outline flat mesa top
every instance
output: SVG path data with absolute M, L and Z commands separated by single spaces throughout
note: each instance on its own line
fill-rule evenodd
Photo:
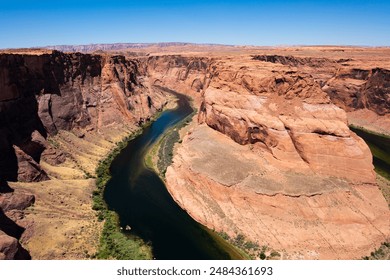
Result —
M 160 56 L 171 55 L 180 55 L 196 57 L 202 56 L 203 57 L 225 58 L 230 61 L 242 62 L 252 56 L 265 55 L 291 56 L 297 58 L 318 58 L 339 61 L 342 67 L 369 69 L 377 67 L 390 69 L 390 47 L 373 47 L 351 46 L 278 46 L 274 47 L 270 46 L 236 46 L 222 45 L 200 44 L 165 44 L 167 45 L 155 44 L 136 45 L 130 44 L 93 44 L 89 45 L 75 45 L 53 46 L 32 48 L 14 49 L 8 49 L 0 50 L 0 54 L 36 55 L 51 54 L 56 50 L 67 53 L 73 53 L 78 52 L 99 55 L 122 55 L 130 57 Z
M 35 55 L 52 54 L 53 52 L 54 51 L 49 49 L 33 48 L 24 48 L 22 49 L 0 49 L 0 54 L 10 54 L 29 55 Z

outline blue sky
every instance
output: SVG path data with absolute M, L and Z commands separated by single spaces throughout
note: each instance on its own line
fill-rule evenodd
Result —
M 0 48 L 28 47 L 64 44 L 113 43 L 118 42 L 178 42 L 211 43 L 246 45 L 353 45 L 390 46 L 390 1 L 332 1 L 293 1 L 269 0 L 247 1 L 216 0 L 184 1 L 170 0 L 156 1 L 108 0 L 104 1 L 80 0 L 23 1 L 17 0 L 6 1 L 0 0 Z

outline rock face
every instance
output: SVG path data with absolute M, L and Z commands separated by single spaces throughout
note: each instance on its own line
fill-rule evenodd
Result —
M 27 182 L 35 182 L 44 180 L 48 180 L 49 178 L 46 173 L 40 166 L 31 156 L 27 154 L 17 146 L 14 146 L 14 151 L 15 149 L 16 156 L 18 163 L 18 178 L 17 176 L 18 181 Z
M 147 71 L 151 81 L 154 85 L 167 87 L 178 92 L 187 93 L 196 99 L 200 98 L 201 94 L 209 85 L 212 74 L 211 63 L 213 59 L 200 56 L 191 57 L 178 55 L 169 55 L 165 56 L 150 56 L 145 63 L 147 66 Z
M 383 130 L 390 129 L 389 65 L 381 56 L 390 57 L 388 50 L 370 50 L 318 49 L 236 49 L 232 46 L 219 54 L 220 47 L 213 46 L 217 52 L 173 54 L 151 54 L 138 57 L 104 53 L 100 54 L 65 53 L 54 51 L 0 53 L 0 196 L 0 259 L 21 259 L 31 257 L 17 241 L 25 235 L 34 235 L 22 210 L 34 203 L 33 192 L 37 198 L 36 208 L 44 212 L 57 207 L 50 215 L 39 215 L 45 221 L 34 228 L 42 235 L 28 245 L 40 248 L 47 240 L 44 235 L 49 234 L 60 240 L 38 257 L 47 258 L 70 252 L 70 256 L 80 257 L 80 246 L 73 242 L 66 253 L 58 242 L 69 245 L 68 237 L 87 236 L 95 229 L 89 203 L 93 182 L 87 180 L 99 159 L 129 131 L 128 126 L 140 125 L 149 119 L 168 101 L 163 87 L 189 94 L 199 109 L 197 121 L 177 148 L 173 164 L 166 172 L 167 186 L 174 199 L 198 221 L 218 231 L 223 231 L 232 236 L 243 234 L 248 240 L 269 246 L 281 252 L 283 258 L 298 259 L 344 259 L 359 258 L 368 254 L 390 236 L 390 215 L 388 206 L 376 184 L 371 154 L 366 144 L 347 127 L 350 122 L 358 123 L 369 119 Z M 177 49 L 181 44 L 164 46 L 108 45 L 80 46 L 80 50 L 90 52 L 96 49 L 144 48 L 144 52 L 165 46 L 168 52 Z M 67 191 L 73 182 L 47 179 L 60 177 L 68 179 L 81 179 L 71 191 Z M 24 186 L 14 183 L 15 192 L 4 181 L 40 182 Z M 51 190 L 48 194 L 32 189 L 37 185 Z M 73 218 L 64 222 L 62 212 L 67 212 Z M 62 235 L 62 229 L 68 230 L 69 236 Z M 47 203 L 39 201 L 39 197 L 47 199 Z M 193 46 L 182 45 L 187 50 Z
M 253 59 L 266 62 L 277 63 L 282 64 L 288 66 L 298 67 L 298 66 L 321 67 L 328 66 L 333 63 L 341 62 L 345 62 L 345 60 L 342 60 L 336 61 L 324 58 L 320 58 L 304 57 L 305 58 L 295 57 L 290 55 L 286 56 L 278 55 L 254 55 Z
M 73 148 L 66 146 L 69 152 L 58 149 L 58 143 L 48 141 L 47 136 L 53 137 L 65 131 L 72 131 L 79 138 L 84 138 L 86 133 L 108 134 L 113 127 L 124 127 L 136 124 L 140 125 L 160 110 L 166 102 L 165 94 L 150 84 L 144 68 L 137 59 L 128 59 L 123 56 L 109 55 L 105 56 L 76 53 L 66 54 L 57 51 L 31 52 L 0 53 L 0 182 L 10 181 L 35 182 L 49 180 L 49 176 L 41 165 L 43 158 L 46 165 L 57 172 L 72 173 L 65 178 L 73 177 L 72 165 L 55 169 L 57 165 L 64 163 L 67 159 L 75 156 L 71 153 Z M 2 216 L 0 222 L 0 259 L 29 258 L 29 256 L 17 241 L 21 237 L 24 226 L 12 233 L 8 232 L 9 227 L 14 228 L 11 223 L 18 223 L 24 214 L 20 211 L 33 203 L 33 197 L 26 195 L 10 195 L 0 193 L 0 208 Z M 98 162 L 97 154 L 103 154 L 112 142 L 107 144 L 101 139 L 100 144 L 108 146 L 92 152 L 86 162 L 71 164 L 79 166 L 84 165 L 78 173 L 92 174 L 96 165 L 88 162 Z M 106 136 L 114 142 L 116 136 Z M 2 228 L 3 224 L 8 224 L 7 229 Z M 118 134 L 117 130 L 111 134 Z M 123 129 L 123 133 L 129 130 Z M 83 169 L 87 165 L 88 170 Z
M 333 78 L 328 81 L 324 87 L 324 89 L 336 104 L 342 106 L 345 110 L 350 111 L 366 108 L 373 111 L 379 115 L 383 116 L 390 113 L 390 71 L 382 68 L 375 68 L 370 70 L 358 69 L 354 69 L 344 72 L 339 73 Z M 345 86 L 347 82 L 350 86 Z
M 347 118 L 345 112 L 331 103 L 329 98 L 310 77 L 294 74 L 276 75 L 252 72 L 243 74 L 245 81 L 245 88 L 240 89 L 235 86 L 230 91 L 228 83 L 236 83 L 241 77 L 237 75 L 233 80 L 214 79 L 209 88 L 205 91 L 204 100 L 199 118 L 213 128 L 227 135 L 240 144 L 253 144 L 258 143 L 276 159 L 296 167 L 305 166 L 317 172 L 331 176 L 343 177 L 367 183 L 373 182 L 375 177 L 372 168 L 370 151 L 363 141 L 349 130 L 347 124 Z M 253 88 L 257 84 L 247 82 L 257 80 L 258 83 L 264 84 L 261 90 L 251 94 L 245 91 L 246 87 Z M 264 75 L 263 80 L 258 80 L 259 75 Z
M 354 184 L 345 179 L 323 175 L 309 170 L 303 171 L 293 167 L 288 168 L 285 163 L 273 159 L 266 152 L 254 151 L 249 147 L 240 145 L 205 125 L 197 126 L 184 140 L 175 157 L 173 166 L 168 168 L 166 175 L 169 191 L 178 203 L 198 221 L 219 232 L 225 232 L 232 237 L 242 233 L 247 239 L 257 243 L 261 246 L 265 245 L 279 252 L 286 259 L 355 259 L 368 254 L 389 236 L 389 212 L 387 204 L 378 188 L 371 184 Z
M 271 55 L 255 55 L 252 59 L 268 62 L 281 64 L 293 67 L 307 67 L 314 72 L 328 72 L 332 77 L 329 79 L 319 79 L 323 85 L 323 90 L 328 93 L 333 102 L 345 110 L 350 111 L 366 108 L 371 110 L 380 115 L 384 115 L 389 113 L 390 100 L 389 89 L 390 74 L 389 70 L 381 68 L 362 69 L 351 67 L 345 67 L 347 62 L 354 61 L 351 59 L 342 59 L 334 60 L 323 58 L 302 57 Z
M 147 78 L 136 60 L 128 60 L 123 56 L 108 56 L 90 55 L 78 53 L 66 54 L 54 51 L 40 55 L 18 54 L 0 54 L 0 148 L 5 157 L 0 159 L 0 176 L 4 179 L 9 180 L 32 181 L 49 179 L 39 165 L 42 152 L 48 147 L 46 140 L 47 135 L 54 135 L 60 130 L 71 130 L 77 128 L 91 130 L 112 125 L 145 120 L 162 107 L 164 99 L 162 94 L 148 87 Z
M 347 114 L 331 101 L 336 98 L 327 93 L 327 88 L 322 81 L 328 78 L 325 74 L 336 64 L 345 62 L 326 59 L 296 59 L 292 57 L 271 56 L 264 59 L 251 59 L 240 57 L 233 59 L 215 59 L 212 65 L 211 81 L 204 91 L 198 118 L 199 124 L 186 135 L 177 150 L 173 165 L 168 168 L 166 175 L 168 188 L 175 200 L 198 221 L 216 230 L 225 232 L 232 236 L 242 234 L 253 242 L 272 247 L 282 253 L 283 258 L 326 259 L 343 259 L 360 258 L 369 253 L 382 242 L 390 237 L 390 213 L 386 202 L 376 184 L 372 163 L 372 157 L 367 145 L 348 128 Z M 331 68 L 321 69 L 314 75 L 309 75 L 307 68 L 322 66 Z M 365 94 L 372 96 L 381 96 L 384 90 L 379 88 Z M 368 81 L 363 88 L 371 88 Z M 304 70 L 297 69 L 300 65 L 304 65 Z M 386 110 L 386 106 L 379 110 Z
M 5 182 L 1 182 L 0 191 L 0 260 L 19 259 L 29 259 L 31 258 L 28 252 L 19 244 L 18 239 L 20 239 L 24 231 L 25 224 L 23 219 L 24 217 L 23 210 L 33 204 L 35 199 L 33 195 L 21 192 L 13 192 Z
M 281 54 L 254 55 L 253 59 L 270 63 L 277 65 L 284 65 L 295 71 L 308 74 L 315 80 L 328 95 L 333 103 L 346 111 L 352 123 L 373 130 L 386 134 L 390 128 L 389 117 L 390 96 L 389 91 L 389 70 L 390 66 L 385 62 L 388 58 L 388 49 L 369 50 L 365 49 L 356 49 L 324 50 L 311 49 L 306 51 L 298 50 L 298 56 L 291 55 L 291 50 L 275 51 Z M 301 55 L 305 52 L 305 56 Z

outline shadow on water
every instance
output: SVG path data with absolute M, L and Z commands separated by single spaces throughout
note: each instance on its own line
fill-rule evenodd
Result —
M 109 208 L 118 213 L 120 220 L 120 226 L 124 228 L 129 224 L 132 232 L 140 236 L 146 241 L 151 242 L 153 247 L 153 254 L 156 259 L 230 259 L 236 257 L 223 246 L 212 237 L 206 229 L 195 221 L 176 204 L 168 192 L 163 182 L 158 175 L 144 166 L 144 156 L 149 147 L 163 134 L 166 129 L 174 125 L 193 112 L 187 96 L 176 94 L 178 101 L 178 108 L 163 112 L 159 118 L 143 131 L 141 135 L 130 142 L 113 161 L 110 168 L 112 176 L 105 189 L 104 198 Z
M 365 141 L 369 147 L 373 156 L 373 162 L 376 172 L 389 180 L 390 180 L 390 137 L 369 132 L 365 130 L 354 127 L 349 127 L 353 131 Z

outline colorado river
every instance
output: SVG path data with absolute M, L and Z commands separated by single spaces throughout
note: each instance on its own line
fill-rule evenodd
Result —
M 176 124 L 193 112 L 187 96 L 176 94 L 178 101 L 178 105 L 176 109 L 164 111 L 157 120 L 144 130 L 142 134 L 130 142 L 113 161 L 110 168 L 112 177 L 105 189 L 104 198 L 109 208 L 117 213 L 120 219 L 120 226 L 125 229 L 129 225 L 132 232 L 152 244 L 153 254 L 156 259 L 230 259 L 240 257 L 236 250 L 224 241 L 217 238 L 202 226 L 195 221 L 174 202 L 163 182 L 156 173 L 145 167 L 144 162 L 145 153 L 168 128 Z
M 353 131 L 365 141 L 369 147 L 373 155 L 373 163 L 375 167 L 375 171 L 384 177 L 390 180 L 390 137 L 383 135 L 378 134 L 356 127 L 349 127 Z

